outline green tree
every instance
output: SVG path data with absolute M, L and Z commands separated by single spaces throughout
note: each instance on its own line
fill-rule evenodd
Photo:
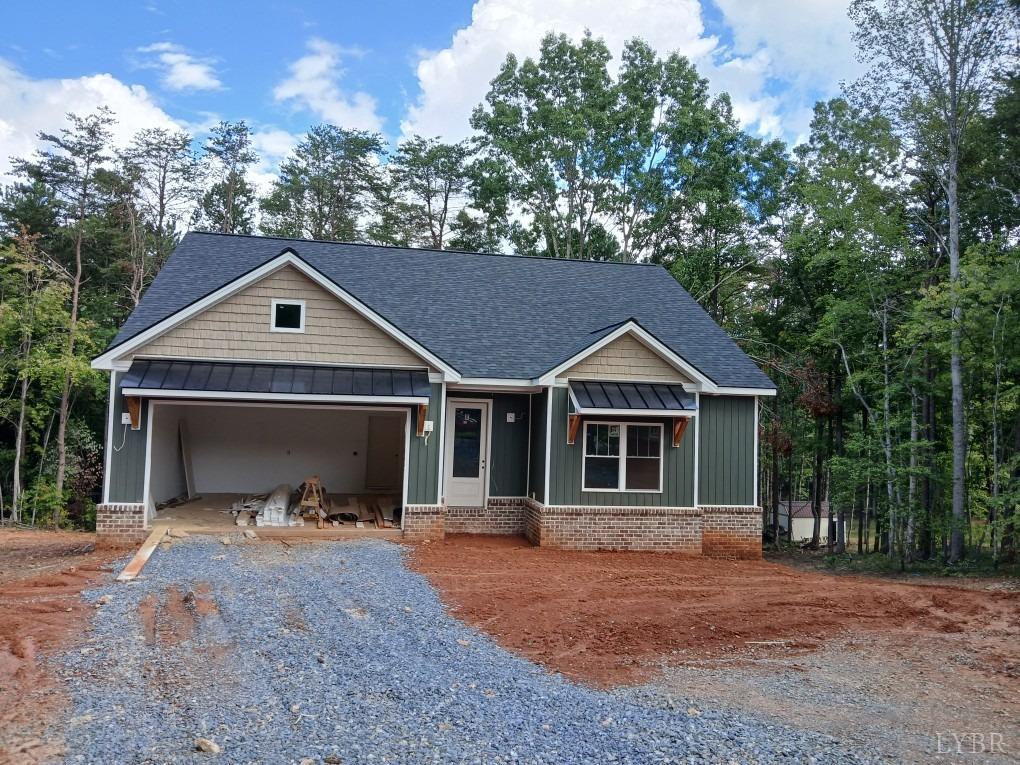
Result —
M 40 133 L 40 139 L 49 147 L 41 150 L 35 160 L 16 159 L 14 163 L 14 174 L 43 184 L 54 192 L 70 225 L 73 242 L 73 263 L 68 267 L 59 266 L 70 285 L 70 308 L 64 349 L 61 360 L 63 381 L 61 386 L 56 444 L 57 452 L 55 488 L 58 495 L 63 493 L 67 462 L 66 437 L 70 414 L 71 398 L 75 385 L 92 376 L 86 359 L 82 355 L 89 347 L 82 348 L 80 342 L 80 308 L 84 271 L 84 248 L 89 220 L 103 204 L 99 194 L 104 171 L 111 159 L 108 153 L 111 135 L 110 129 L 115 121 L 111 111 L 102 107 L 96 112 L 84 117 L 68 114 L 69 127 L 62 129 L 59 135 Z
M 143 130 L 136 134 L 127 148 L 119 153 L 120 165 L 119 204 L 130 242 L 128 263 L 131 279 L 128 289 L 131 302 L 136 305 L 153 277 L 161 268 L 179 240 L 180 230 L 193 215 L 198 199 L 200 165 L 191 147 L 192 138 L 187 132 L 157 128 Z
M 203 196 L 195 221 L 203 228 L 224 233 L 251 233 L 253 227 L 255 195 L 254 189 L 246 177 L 247 170 L 257 162 L 258 158 L 252 147 L 252 135 L 250 129 L 243 120 L 235 122 L 221 122 L 212 129 L 210 137 L 203 147 L 206 175 L 214 181 Z
M 526 59 L 520 63 L 510 54 L 486 96 L 486 105 L 475 108 L 470 124 L 484 135 L 489 171 L 497 175 L 511 199 L 530 219 L 526 230 L 519 227 L 511 233 L 519 249 L 529 249 L 529 242 L 541 241 L 543 251 L 556 257 L 587 258 L 588 238 L 600 212 L 605 209 L 612 174 L 608 146 L 615 92 L 606 67 L 611 57 L 605 43 L 587 34 L 576 46 L 564 35 L 549 35 L 543 39 L 538 60 Z
M 447 144 L 435 138 L 431 139 L 415 136 L 400 143 L 387 166 L 398 194 L 406 200 L 408 213 L 412 215 L 420 232 L 416 240 L 431 248 L 442 249 L 452 224 L 465 202 L 464 197 L 469 185 L 468 161 L 469 149 L 465 143 Z
M 290 156 L 281 164 L 279 176 L 268 195 L 261 203 L 263 214 L 262 231 L 267 234 L 290 237 L 350 241 L 361 241 L 364 237 L 363 224 L 382 186 L 380 167 L 384 143 L 380 134 L 323 124 L 312 128 Z
M 854 0 L 849 10 L 856 27 L 855 39 L 864 58 L 875 65 L 866 84 L 904 128 L 904 133 L 916 141 L 916 151 L 939 156 L 938 177 L 945 192 L 949 226 L 942 245 L 948 254 L 950 283 L 954 292 L 959 286 L 961 262 L 960 177 L 961 151 L 969 129 L 999 89 L 998 77 L 1016 53 L 1012 38 L 1016 25 L 1015 11 L 1003 0 Z M 963 525 L 966 512 L 966 460 L 967 442 L 962 355 L 962 305 L 957 298 L 950 305 L 951 335 L 950 365 L 953 432 L 952 512 L 954 520 L 950 557 L 954 562 L 964 555 Z
M 69 323 L 67 307 L 70 289 L 37 246 L 38 234 L 30 235 L 24 228 L 14 241 L 0 249 L 0 346 L 8 350 L 0 367 L 3 389 L 16 392 L 10 397 L 0 400 L 0 418 L 11 424 L 14 433 L 11 472 L 11 500 L 10 519 L 20 522 L 25 484 L 23 477 L 30 432 L 37 431 L 47 407 L 33 395 L 42 384 L 53 376 L 46 373 L 57 366 L 64 350 L 63 335 Z

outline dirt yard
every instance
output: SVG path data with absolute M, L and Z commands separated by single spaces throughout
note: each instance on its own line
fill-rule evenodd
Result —
M 766 562 L 724 561 L 645 553 L 572 553 L 534 548 L 518 538 L 453 536 L 445 542 L 408 547 L 410 564 L 436 586 L 453 615 L 487 632 L 504 647 L 581 682 L 601 687 L 647 683 L 668 704 L 745 712 L 883 752 L 894 762 L 1018 762 L 1020 748 L 1020 595 L 1015 581 L 971 580 L 961 585 L 923 584 L 817 573 Z M 80 591 L 96 584 L 118 551 L 95 551 L 89 534 L 0 531 L 0 765 L 42 762 L 60 753 L 62 742 L 47 723 L 67 710 L 62 686 L 40 669 L 37 658 L 77 643 L 94 611 L 79 598 Z M 171 646 L 189 639 L 191 622 L 174 614 L 204 613 L 206 591 L 196 586 L 194 603 L 184 608 L 184 592 L 170 592 L 164 605 L 143 599 L 138 610 L 146 645 Z M 1007 753 L 960 757 L 952 735 L 999 735 Z
M 938 762 L 939 733 L 1000 733 L 1011 756 L 970 762 L 1015 762 L 1020 748 L 1020 595 L 1007 582 L 972 582 L 962 587 L 810 573 L 763 561 L 728 561 L 649 553 L 573 553 L 534 548 L 520 539 L 496 537 L 450 537 L 444 542 L 417 546 L 411 556 L 412 566 L 430 578 L 454 614 L 493 635 L 502 645 L 579 681 L 601 686 L 651 682 L 667 693 L 768 715 L 780 722 L 870 744 L 902 761 Z M 957 745 L 946 735 L 941 748 Z
M 47 732 L 47 722 L 62 710 L 65 699 L 61 689 L 38 665 L 37 657 L 68 644 L 86 625 L 90 610 L 79 598 L 79 593 L 97 580 L 117 552 L 95 550 L 94 537 L 88 533 L 0 530 L 0 731 L 0 765 L 24 765 L 44 761 L 60 752 L 60 741 Z

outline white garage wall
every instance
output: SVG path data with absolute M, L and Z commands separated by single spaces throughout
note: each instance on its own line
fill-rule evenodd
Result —
M 318 475 L 330 493 L 349 493 L 365 491 L 368 416 L 380 413 L 361 410 L 312 409 L 253 406 L 198 406 L 160 404 L 153 422 L 180 418 L 186 421 L 196 489 L 199 493 L 251 493 L 268 491 L 278 484 L 287 483 L 296 487 L 309 475 Z M 392 413 L 393 426 L 403 434 L 406 414 Z
M 179 416 L 178 407 L 166 407 L 154 406 L 156 414 L 152 421 L 152 449 L 150 475 L 150 496 L 155 503 L 164 502 L 185 493 L 187 488 L 179 446 L 178 430 Z

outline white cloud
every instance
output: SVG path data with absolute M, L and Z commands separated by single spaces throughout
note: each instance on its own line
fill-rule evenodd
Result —
M 401 124 L 404 135 L 415 133 L 454 140 L 465 137 L 470 131 L 468 120 L 472 109 L 483 100 L 490 83 L 509 52 L 520 58 L 537 55 L 542 37 L 549 32 L 565 33 L 576 40 L 589 28 L 594 36 L 603 38 L 614 53 L 618 54 L 626 40 L 640 36 L 661 52 L 676 50 L 696 60 L 707 55 L 717 46 L 714 38 L 705 36 L 700 7 L 695 0 L 592 0 L 582 3 L 565 0 L 479 0 L 474 6 L 470 25 L 457 31 L 449 47 L 423 55 L 416 68 L 421 94 Z
M 675 50 L 691 59 L 709 80 L 714 92 L 729 92 L 736 115 L 746 129 L 767 137 L 795 136 L 805 128 L 804 114 L 810 114 L 811 88 L 833 91 L 839 78 L 852 71 L 852 47 L 845 19 L 845 0 L 817 0 L 808 4 L 777 0 L 751 3 L 746 0 L 720 0 L 719 4 L 734 35 L 734 46 L 726 47 L 706 31 L 699 0 L 591 0 L 582 4 L 571 0 L 478 0 L 474 5 L 470 24 L 455 33 L 448 48 L 421 54 L 416 69 L 420 92 L 401 124 L 402 134 L 440 135 L 452 141 L 470 134 L 468 119 L 473 108 L 482 101 L 491 81 L 509 52 L 520 58 L 537 55 L 541 38 L 551 30 L 578 39 L 587 29 L 604 40 L 617 57 L 625 41 L 640 36 L 662 55 Z M 796 91 L 785 97 L 775 95 L 788 84 Z
M 791 2 L 787 0 L 715 0 L 733 34 L 735 50 L 743 55 L 768 50 L 772 73 L 802 87 L 834 90 L 841 80 L 855 77 L 863 71 L 855 56 L 856 50 L 851 37 L 852 25 L 847 14 L 847 0 L 810 0 L 806 2 Z
M 124 146 L 139 129 L 156 127 L 177 128 L 181 125 L 158 106 L 143 86 L 126 84 L 108 74 L 62 79 L 31 79 L 6 61 L 0 58 L 0 183 L 10 182 L 10 157 L 29 158 L 40 145 L 37 135 L 39 131 L 58 133 L 66 124 L 66 113 L 87 114 L 104 104 L 113 110 L 118 121 L 113 127 L 113 141 L 116 146 Z
M 277 177 L 280 163 L 297 145 L 302 137 L 278 128 L 268 127 L 254 130 L 252 137 L 252 143 L 259 157 L 259 161 L 248 173 L 248 179 L 253 184 L 260 195 L 267 194 L 270 190 L 273 182 Z
M 360 91 L 347 94 L 340 87 L 340 81 L 344 73 L 342 62 L 342 55 L 360 55 L 359 51 L 343 48 L 320 38 L 312 38 L 307 42 L 308 53 L 289 65 L 289 76 L 274 88 L 273 95 L 277 102 L 289 103 L 311 112 L 320 119 L 345 128 L 378 131 L 382 128 L 382 119 L 378 113 L 376 99 L 367 93 Z
M 764 56 L 769 60 L 765 73 L 772 81 L 773 113 L 782 130 L 774 134 L 791 138 L 796 144 L 807 139 L 814 100 L 838 96 L 841 81 L 851 81 L 864 73 L 864 68 L 856 58 L 856 49 L 852 39 L 852 23 L 848 17 L 846 0 L 812 0 L 794 3 L 787 0 L 757 0 L 753 3 L 742 0 L 715 0 L 733 36 L 734 53 L 754 58 Z
M 165 87 L 175 91 L 192 90 L 219 90 L 223 87 L 214 70 L 210 60 L 196 58 L 179 45 L 168 42 L 161 42 L 137 49 L 139 53 L 152 54 L 154 59 L 148 66 L 162 70 L 162 82 Z

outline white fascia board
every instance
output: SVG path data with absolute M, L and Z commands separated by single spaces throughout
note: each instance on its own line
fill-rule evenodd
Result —
M 637 417 L 688 417 L 692 418 L 696 416 L 698 412 L 691 410 L 655 410 L 633 409 L 593 408 L 575 408 L 573 414 L 585 416 L 592 416 Z
M 536 385 L 534 381 L 529 379 L 497 378 L 462 378 L 458 383 L 452 383 L 448 386 L 451 391 L 496 392 L 525 393 L 532 393 L 541 391 L 543 386 Z
M 394 325 L 291 252 L 285 252 L 190 305 L 97 357 L 91 363 L 92 368 L 109 370 L 124 356 L 174 327 L 263 278 L 286 266 L 292 266 L 413 352 L 444 373 L 447 381 L 457 382 L 461 379 L 459 372 Z
M 429 403 L 429 398 L 409 396 L 329 395 L 278 393 L 171 390 L 138 388 L 122 388 L 122 395 L 159 399 L 175 398 L 180 399 L 231 401 L 265 401 L 311 403 L 343 403 L 411 405 Z
M 633 321 L 628 321 L 610 333 L 536 379 L 535 383 L 539 385 L 551 385 L 555 383 L 560 374 L 625 334 L 631 334 L 642 343 L 692 380 L 693 384 L 684 384 L 684 388 L 696 391 L 715 392 L 718 388 L 711 380 Z
M 717 395 L 740 396 L 777 396 L 777 390 L 773 388 L 751 388 L 729 387 L 719 387 L 710 393 Z

